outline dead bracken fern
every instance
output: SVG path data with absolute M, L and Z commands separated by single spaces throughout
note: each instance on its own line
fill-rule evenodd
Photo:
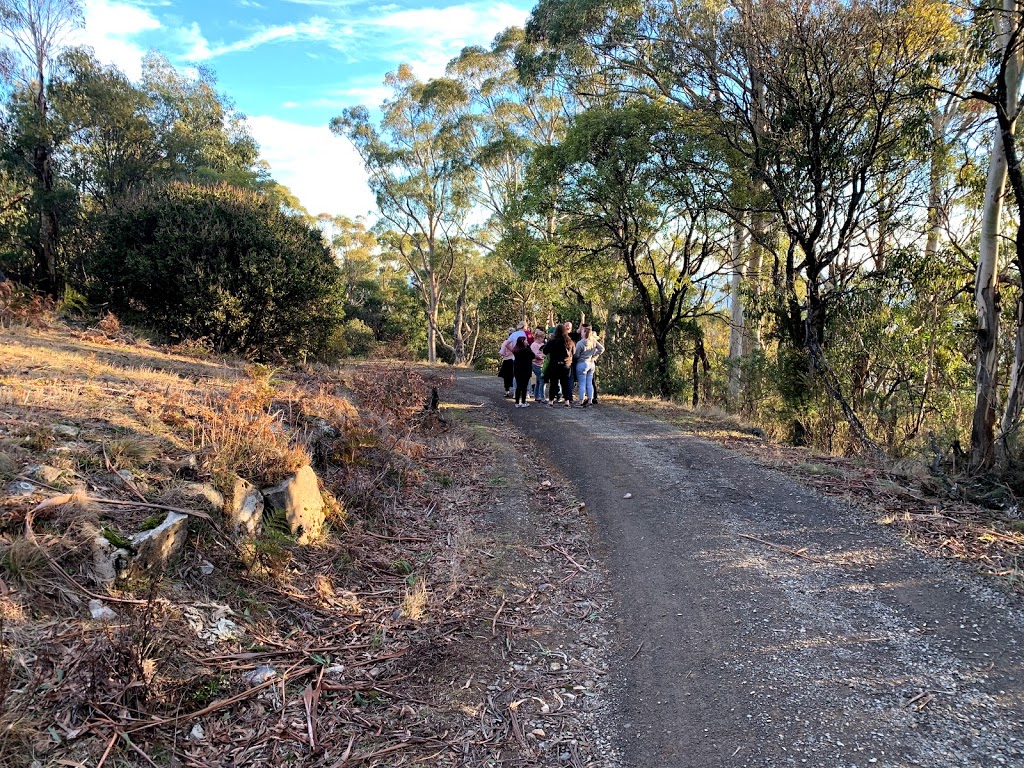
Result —
M 248 380 L 236 384 L 224 398 L 208 400 L 199 410 L 200 430 L 200 448 L 213 476 L 235 473 L 262 483 L 272 484 L 310 462 L 310 457 L 304 446 L 294 443 L 284 425 L 286 413 L 283 409 L 275 409 L 272 398 L 275 394 L 269 375 L 253 374 Z

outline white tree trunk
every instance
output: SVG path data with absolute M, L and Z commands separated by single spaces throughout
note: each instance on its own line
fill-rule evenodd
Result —
M 975 471 L 988 467 L 992 464 L 997 401 L 997 376 L 999 323 L 997 274 L 998 268 L 999 234 L 1007 173 L 1007 167 L 1001 134 L 997 126 L 994 132 L 984 202 L 980 242 L 975 284 L 975 297 L 977 314 L 975 404 L 972 422 L 970 467 Z
M 1001 217 L 1007 177 L 1007 162 L 1001 130 L 996 126 L 986 187 L 975 289 L 976 306 L 978 314 L 976 388 L 975 408 L 972 423 L 970 466 L 973 472 L 990 467 L 995 457 L 995 427 L 998 389 L 998 335 L 999 331 L 998 252 Z M 1018 51 L 1006 57 L 1006 65 L 1001 75 L 1005 79 L 1006 99 L 1004 106 L 1008 115 L 1015 116 L 1020 89 L 1021 55 Z M 1018 20 L 1018 0 L 1003 0 L 1003 12 L 996 21 L 1001 49 L 1005 51 L 1014 39 L 1013 32 Z M 1003 420 L 1011 427 L 1018 398 L 1021 361 L 1015 353 L 1009 404 Z
M 744 258 L 745 235 L 742 222 L 738 220 L 734 223 L 731 246 L 732 274 L 730 290 L 730 319 L 729 372 L 728 392 L 731 399 L 738 398 L 742 388 L 741 363 L 746 351 L 745 344 L 747 333 L 742 292 L 744 288 L 746 265 Z

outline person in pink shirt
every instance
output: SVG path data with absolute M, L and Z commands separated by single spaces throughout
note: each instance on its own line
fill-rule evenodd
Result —
M 514 351 L 517 337 L 515 333 L 514 329 L 510 329 L 510 336 L 502 344 L 499 349 L 499 355 L 501 358 L 501 362 L 499 370 L 499 375 L 503 380 L 505 391 L 504 398 L 511 398 L 513 394 L 514 368 Z

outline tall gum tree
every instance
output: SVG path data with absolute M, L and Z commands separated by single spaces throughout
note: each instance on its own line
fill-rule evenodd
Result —
M 729 221 L 707 204 L 706 158 L 698 160 L 702 147 L 688 142 L 690 135 L 672 112 L 652 103 L 637 100 L 620 107 L 592 108 L 578 115 L 561 144 L 536 156 L 533 177 L 541 210 L 551 203 L 543 200 L 551 176 L 560 180 L 560 193 L 556 203 L 563 229 L 576 235 L 576 247 L 594 259 L 609 259 L 621 263 L 655 345 L 659 393 L 666 398 L 675 393 L 671 356 L 672 342 L 682 334 L 689 337 L 695 348 L 695 361 L 706 360 L 698 318 L 714 313 L 709 302 L 713 285 L 728 259 Z
M 992 106 L 995 118 L 982 218 L 982 225 L 975 282 L 975 298 L 977 314 L 975 402 L 971 434 L 970 469 L 975 472 L 989 469 L 998 458 L 1004 461 L 1008 458 L 1011 438 L 1019 424 L 1024 384 L 1024 290 L 1019 290 L 1015 314 L 1014 351 L 1006 402 L 1000 424 L 1001 438 L 997 447 L 995 433 L 998 393 L 1000 291 L 998 282 L 1001 223 L 1007 180 L 1011 185 L 1017 218 L 1014 240 L 1014 260 L 1020 274 L 1024 278 L 1024 180 L 1016 134 L 1017 120 L 1023 106 L 1020 96 L 1024 66 L 1024 22 L 1018 0 L 1003 0 L 1002 6 L 993 12 L 998 58 L 991 85 L 972 94 Z
M 383 103 L 380 128 L 371 124 L 369 111 L 363 106 L 349 108 L 330 122 L 331 131 L 350 140 L 364 162 L 381 216 L 392 230 L 381 237 L 383 243 L 393 248 L 409 270 L 422 300 L 427 328 L 427 358 L 436 363 L 441 317 L 442 302 L 458 269 L 458 233 L 464 230 L 472 199 L 470 191 L 475 179 L 469 160 L 471 129 L 465 118 L 466 90 L 451 78 L 420 82 L 406 64 L 387 76 L 385 83 L 393 90 L 393 96 Z
M 59 234 L 59 220 L 53 197 L 55 180 L 54 157 L 56 150 L 50 128 L 48 85 L 51 70 L 63 41 L 69 32 L 83 23 L 81 4 L 76 0 L 0 0 L 0 36 L 4 37 L 17 55 L 18 63 L 9 54 L 3 58 L 7 74 L 13 74 L 29 95 L 33 110 L 34 125 L 30 164 L 34 182 L 33 196 L 39 219 L 39 236 L 36 245 L 36 280 L 53 294 L 59 287 L 57 256 Z

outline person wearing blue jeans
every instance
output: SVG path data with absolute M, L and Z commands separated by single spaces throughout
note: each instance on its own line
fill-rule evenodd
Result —
M 545 330 L 539 327 L 533 331 L 533 342 L 530 346 L 533 351 L 535 356 L 532 368 L 535 379 L 533 390 L 533 396 L 535 401 L 540 401 L 544 400 L 543 362 L 545 356 L 542 350 L 546 337 Z
M 576 344 L 573 357 L 577 360 L 575 370 L 578 383 L 578 393 L 583 407 L 588 407 L 594 403 L 594 376 L 596 368 L 596 360 L 604 351 L 604 347 L 597 339 L 596 333 L 587 325 L 585 324 L 580 327 L 581 338 Z

